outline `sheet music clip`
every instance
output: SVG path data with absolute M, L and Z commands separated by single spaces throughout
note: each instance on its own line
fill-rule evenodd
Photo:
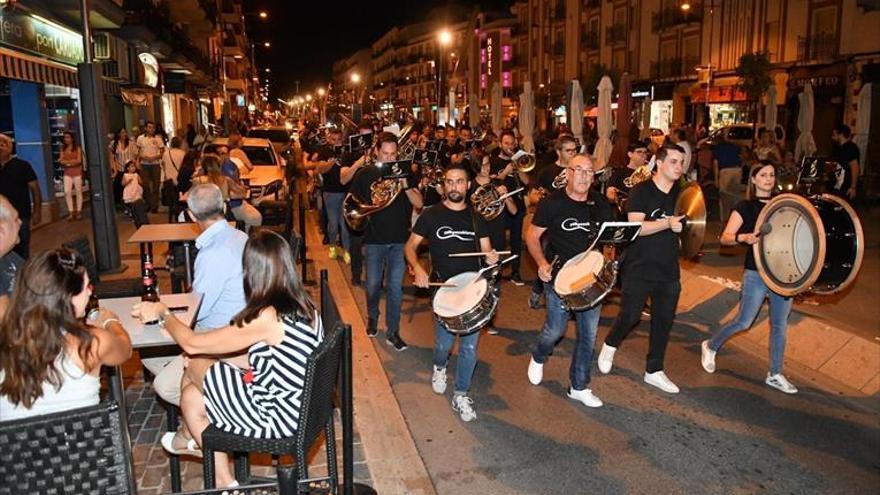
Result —
M 632 242 L 638 237 L 641 229 L 641 222 L 606 222 L 601 225 L 598 235 L 590 248 L 591 250 L 598 244 L 606 244 L 618 246 Z

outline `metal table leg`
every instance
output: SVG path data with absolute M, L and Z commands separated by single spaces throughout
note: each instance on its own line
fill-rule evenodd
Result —
M 183 242 L 184 249 L 185 261 L 185 270 L 187 286 L 186 290 L 187 292 L 192 290 L 192 268 L 190 265 L 190 242 Z

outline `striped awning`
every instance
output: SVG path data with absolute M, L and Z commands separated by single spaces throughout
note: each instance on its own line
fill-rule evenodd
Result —
M 69 87 L 77 87 L 77 77 L 76 68 L 53 62 L 6 49 L 0 47 L 0 77 L 4 77 L 40 83 Z

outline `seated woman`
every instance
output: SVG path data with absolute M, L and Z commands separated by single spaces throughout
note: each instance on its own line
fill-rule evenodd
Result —
M 289 245 L 281 236 L 269 231 L 259 231 L 248 240 L 243 253 L 243 283 L 246 305 L 228 327 L 197 333 L 173 316 L 164 304 L 143 302 L 135 306 L 135 311 L 143 321 L 160 320 L 176 342 L 189 356 L 235 354 L 247 349 L 247 356 L 220 361 L 194 357 L 189 359 L 183 381 L 180 405 L 184 421 L 196 444 L 201 446 L 201 434 L 209 423 L 226 432 L 258 438 L 283 438 L 293 436 L 297 430 L 305 372 L 304 363 L 317 347 L 323 336 L 321 320 L 314 304 L 303 287 L 294 265 Z M 224 452 L 215 454 L 217 487 L 237 486 Z M 198 447 L 172 431 L 162 438 L 162 445 L 171 453 L 191 452 Z
M 101 309 L 88 320 L 84 320 L 85 312 L 91 293 L 90 281 L 83 262 L 74 251 L 61 248 L 41 253 L 30 259 L 23 267 L 11 296 L 8 308 L 0 321 L 0 420 L 9 420 L 68 410 L 98 404 L 100 381 L 98 376 L 102 365 L 113 366 L 121 364 L 131 356 L 131 341 L 114 313 Z

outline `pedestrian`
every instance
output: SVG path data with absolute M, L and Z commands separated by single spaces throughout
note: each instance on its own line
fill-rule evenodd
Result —
M 719 137 L 719 141 L 713 145 L 713 170 L 720 197 L 720 219 L 725 222 L 733 206 L 742 198 L 741 182 L 742 178 L 742 164 L 741 151 L 738 145 L 727 140 L 723 137 Z
M 737 333 L 751 328 L 763 304 L 765 298 L 769 298 L 770 318 L 770 333 L 769 337 L 770 367 L 765 380 L 766 384 L 788 394 L 797 394 L 797 388 L 786 379 L 782 372 L 786 339 L 787 323 L 792 307 L 793 298 L 782 296 L 771 291 L 764 282 L 757 270 L 752 246 L 759 241 L 760 232 L 755 229 L 758 216 L 769 200 L 776 186 L 775 167 L 770 161 L 766 160 L 753 169 L 750 175 L 751 199 L 739 202 L 734 208 L 720 238 L 720 244 L 730 246 L 743 245 L 747 247 L 744 264 L 741 297 L 737 315 L 728 323 L 701 344 L 701 362 L 705 372 L 714 373 L 716 366 L 715 362 L 716 354 L 728 339 Z
M 246 200 L 248 194 L 248 190 L 241 180 L 241 170 L 236 162 L 241 160 L 234 161 L 229 148 L 222 148 L 223 158 L 221 158 L 221 173 L 229 179 L 230 186 L 229 195 L 229 207 L 236 220 L 244 223 L 248 231 L 253 227 L 261 226 L 262 222 L 262 216 L 260 212 Z
M 115 135 L 110 145 L 110 153 L 111 171 L 113 180 L 114 198 L 117 205 L 123 204 L 122 191 L 123 193 L 122 178 L 125 166 L 129 161 L 135 161 L 137 165 L 138 152 L 138 148 L 123 126 Z
M 170 146 L 163 154 L 161 172 L 161 199 L 162 205 L 169 208 L 169 218 L 172 218 L 173 211 L 176 207 L 178 201 L 177 186 L 177 181 L 180 167 L 187 153 L 183 149 L 183 141 L 180 137 L 176 136 L 171 139 Z
M 25 260 L 13 250 L 19 239 L 18 234 L 21 222 L 17 212 L 8 199 L 0 194 L 0 299 L 7 297 L 4 301 L 0 301 L 0 316 L 2 316 L 8 297 L 14 289 L 17 274 L 20 272 Z
M 83 157 L 81 148 L 76 143 L 73 132 L 68 131 L 63 132 L 63 143 L 58 162 L 63 166 L 63 180 L 65 199 L 68 212 L 68 221 L 73 221 L 81 218 L 81 213 L 83 201 Z
M 126 164 L 122 179 L 123 189 L 123 201 L 131 216 L 137 229 L 142 225 L 150 223 L 146 211 L 146 204 L 143 198 L 142 178 L 137 171 L 137 166 L 136 162 L 132 160 Z
M 21 220 L 21 225 L 18 232 L 19 242 L 14 249 L 22 258 L 27 259 L 29 255 L 29 246 L 31 225 L 40 225 L 42 216 L 42 196 L 37 177 L 30 163 L 12 155 L 14 143 L 13 139 L 7 135 L 0 133 L 0 194 L 6 197 L 18 213 Z
M 190 123 L 186 125 L 186 130 L 184 136 L 185 141 L 187 150 L 191 150 L 194 147 L 196 135 L 196 131 L 194 125 Z
M 148 120 L 145 127 L 145 134 L 138 136 L 136 143 L 138 150 L 138 156 L 141 173 L 144 179 L 144 197 L 149 211 L 154 213 L 158 212 L 161 177 L 161 161 L 165 148 L 164 142 L 160 136 L 156 134 L 156 125 Z
M 684 171 L 683 172 L 684 176 L 690 181 L 696 180 L 696 173 L 694 172 L 693 161 L 693 153 L 691 145 L 687 138 L 687 134 L 685 128 L 679 127 L 670 132 L 669 140 L 683 149 L 685 154 L 683 166 Z
M 758 139 L 755 144 L 753 152 L 758 161 L 764 161 L 769 160 L 775 165 L 779 165 L 782 161 L 778 146 L 773 142 L 772 137 L 773 135 L 771 130 L 766 128 L 759 129 Z
M 206 126 L 202 125 L 199 129 L 199 131 L 193 138 L 192 147 L 198 148 L 208 141 L 208 132 Z
M 846 125 L 838 125 L 832 131 L 832 140 L 836 145 L 833 154 L 835 163 L 830 190 L 831 193 L 851 200 L 855 199 L 857 192 L 857 186 L 860 170 L 859 166 L 860 154 L 858 147 L 851 139 L 852 135 L 851 129 Z

